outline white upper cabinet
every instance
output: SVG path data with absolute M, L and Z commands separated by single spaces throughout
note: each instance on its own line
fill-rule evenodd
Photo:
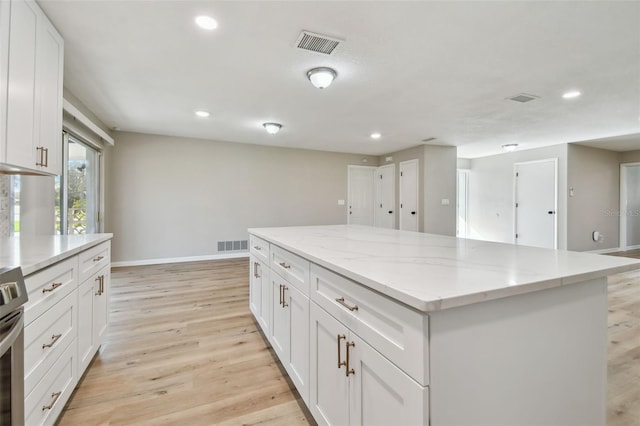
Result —
M 61 173 L 62 129 L 62 106 L 63 64 L 64 50 L 62 38 L 42 11 L 34 1 L 26 0 L 1 1 L 0 12 L 1 54 L 2 68 L 1 79 L 2 87 L 0 100 L 3 110 L 0 132 L 0 169 L 9 170 L 13 169 L 42 174 L 56 175 Z

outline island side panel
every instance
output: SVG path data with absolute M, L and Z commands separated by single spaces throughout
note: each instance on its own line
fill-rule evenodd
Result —
M 606 423 L 607 303 L 607 290 L 606 277 L 566 286 L 430 313 L 431 426 L 462 425 L 514 426 L 519 425 L 601 425 Z

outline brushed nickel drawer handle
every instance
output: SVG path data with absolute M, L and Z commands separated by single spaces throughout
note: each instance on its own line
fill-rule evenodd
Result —
M 42 407 L 42 411 L 50 410 L 55 404 L 60 396 L 62 392 L 60 391 L 58 392 L 52 393 L 51 397 L 53 398 L 50 404 Z
M 51 292 L 58 288 L 58 287 L 62 286 L 62 283 L 52 283 L 51 287 L 49 288 L 43 288 L 42 293 Z
M 104 293 L 104 275 L 101 275 L 97 277 L 94 280 L 99 282 L 99 286 L 98 290 L 95 294 L 95 295 L 100 296 Z
M 259 250 L 259 251 L 262 250 L 260 246 L 254 246 L 254 249 Z
M 291 267 L 291 265 L 288 265 L 284 262 L 280 262 L 279 265 L 284 268 L 286 269 L 290 269 Z
M 285 291 L 289 289 L 288 288 L 286 285 L 283 285 L 282 296 L 282 307 L 284 308 L 288 306 L 290 305 L 286 302 L 286 300 Z
M 358 310 L 358 306 L 357 305 L 351 306 L 348 305 L 345 301 L 344 297 L 340 297 L 342 298 L 337 298 L 334 300 L 351 311 L 356 311 Z
M 55 334 L 50 338 L 52 339 L 50 343 L 42 345 L 42 349 L 49 348 L 53 346 L 56 342 L 62 335 L 63 334 Z
M 337 346 L 338 360 L 338 364 L 337 369 L 341 368 L 341 366 L 347 366 L 346 361 L 341 361 L 341 347 L 340 342 L 342 339 L 346 339 L 346 337 L 347 336 L 338 334 L 337 337 Z
M 98 257 L 94 258 L 93 259 L 94 262 L 98 262 L 102 260 L 103 258 L 104 260 L 104 256 L 96 256 Z

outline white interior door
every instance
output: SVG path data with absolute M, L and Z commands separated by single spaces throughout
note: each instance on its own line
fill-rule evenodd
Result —
M 363 166 L 350 166 L 348 168 L 348 223 L 373 226 L 374 224 L 374 215 L 373 211 L 374 199 L 374 177 L 375 167 Z
M 377 168 L 375 172 L 374 181 L 376 199 L 374 205 L 375 226 L 394 229 L 395 227 L 395 164 L 389 164 Z
M 631 163 L 627 164 L 621 164 L 620 175 L 620 247 L 623 249 L 633 249 L 640 248 L 640 163 Z
M 557 159 L 545 160 L 515 164 L 515 244 L 556 249 L 557 245 Z
M 418 159 L 401 162 L 399 166 L 400 174 L 400 230 L 418 231 Z

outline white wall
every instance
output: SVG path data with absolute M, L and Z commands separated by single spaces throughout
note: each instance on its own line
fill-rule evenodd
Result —
M 513 243 L 514 239 L 514 163 L 521 162 L 558 158 L 558 248 L 567 249 L 567 206 L 566 202 L 567 174 L 567 144 L 562 144 L 543 148 L 519 151 L 475 159 L 470 162 L 469 186 L 468 233 L 469 238 L 500 242 Z
M 456 210 L 457 184 L 457 147 L 426 145 L 424 155 L 424 232 L 452 236 L 456 236 L 456 226 L 457 214 Z M 444 199 L 449 201 L 448 205 L 441 204 Z
M 110 150 L 107 171 L 107 216 L 106 231 L 115 233 L 112 245 L 113 260 L 124 262 L 217 254 L 217 241 L 248 239 L 247 227 L 338 224 L 346 223 L 347 205 L 338 205 L 338 199 L 347 200 L 347 165 L 352 164 L 362 165 L 362 159 L 367 158 L 367 165 L 377 166 L 378 157 L 283 148 L 195 139 L 132 133 L 115 132 L 116 146 Z
M 570 144 L 568 148 L 568 187 L 574 189 L 572 197 L 570 193 L 567 201 L 568 213 L 568 250 L 584 251 L 601 250 L 619 247 L 619 217 L 617 213 L 619 209 L 619 167 L 621 159 L 621 153 L 578 145 Z M 592 237 L 593 231 L 599 231 L 604 237 L 603 242 L 594 242 Z

